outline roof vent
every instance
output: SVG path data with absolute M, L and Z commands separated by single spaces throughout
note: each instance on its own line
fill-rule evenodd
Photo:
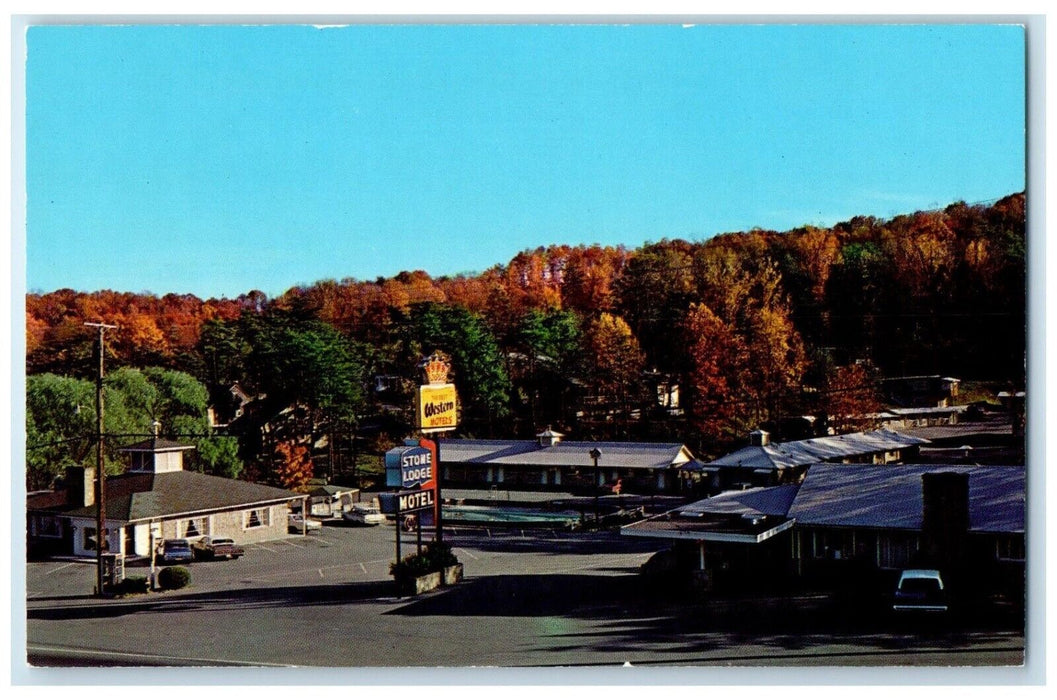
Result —
M 564 436 L 564 435 L 555 431 L 549 426 L 546 430 L 536 436 L 541 447 L 550 447 L 559 443 Z

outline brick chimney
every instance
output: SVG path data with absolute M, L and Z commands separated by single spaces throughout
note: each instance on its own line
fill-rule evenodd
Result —
M 750 446 L 766 446 L 770 444 L 770 433 L 761 429 L 750 431 L 749 436 L 749 442 Z
M 84 507 L 94 506 L 95 502 L 95 478 L 96 472 L 95 468 L 78 466 L 67 466 L 64 480 L 67 502 L 70 506 Z
M 922 474 L 923 511 L 922 516 L 922 552 L 927 562 L 939 568 L 948 568 L 959 565 L 965 559 L 970 524 L 969 501 L 969 474 L 960 472 L 932 472 Z

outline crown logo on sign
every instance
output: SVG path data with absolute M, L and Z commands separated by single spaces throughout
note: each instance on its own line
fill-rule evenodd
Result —
M 442 356 L 435 352 L 423 362 L 422 367 L 429 384 L 446 384 L 450 368 L 450 364 Z

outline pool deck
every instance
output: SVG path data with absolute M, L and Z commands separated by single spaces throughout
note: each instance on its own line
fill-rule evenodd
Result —
M 441 497 L 445 502 L 468 505 L 527 507 L 549 507 L 559 509 L 569 509 L 592 508 L 595 500 L 593 496 L 576 495 L 568 492 L 548 491 L 536 491 L 442 488 Z M 598 497 L 599 502 L 609 509 L 646 507 L 651 512 L 665 512 L 687 502 L 688 498 L 666 495 L 638 495 L 632 494 L 618 495 L 609 494 Z

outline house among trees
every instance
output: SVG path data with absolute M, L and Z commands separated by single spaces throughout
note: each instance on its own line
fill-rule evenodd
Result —
M 958 398 L 960 379 L 938 375 L 925 375 L 923 376 L 891 377 L 880 380 L 884 402 L 900 407 L 948 407 Z
M 442 442 L 440 459 L 445 484 L 457 487 L 502 485 L 507 488 L 572 491 L 621 482 L 624 491 L 640 493 L 677 492 L 682 488 L 686 469 L 697 464 L 686 446 L 678 443 L 651 443 L 564 441 L 561 433 L 548 429 L 538 435 L 536 440 L 500 440 L 446 439 Z M 590 452 L 596 449 L 600 451 L 597 472 Z
M 194 447 L 154 437 L 123 449 L 131 455 L 131 468 L 123 475 L 106 477 L 105 519 L 107 528 L 105 551 L 131 556 L 150 556 L 150 547 L 165 539 L 202 537 L 207 535 L 232 538 L 241 544 L 278 539 L 287 536 L 287 514 L 296 502 L 303 508 L 306 496 L 281 489 L 183 470 L 183 453 Z M 78 556 L 94 556 L 96 552 L 97 512 L 94 468 L 68 467 L 61 484 L 51 491 L 32 493 L 27 496 L 28 530 L 28 551 L 43 554 L 64 554 Z

